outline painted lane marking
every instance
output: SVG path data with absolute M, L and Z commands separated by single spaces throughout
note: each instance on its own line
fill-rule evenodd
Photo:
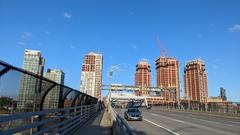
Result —
M 181 135 L 168 129 L 164 127 L 153 122 L 149 120 L 144 118 L 143 120 L 144 120 L 158 127 L 163 129 L 172 134 L 177 135 Z
M 240 122 L 232 121 L 226 121 L 227 123 L 240 124 Z
M 180 115 L 175 114 L 171 114 L 169 115 L 174 115 L 175 116 L 184 118 L 197 120 L 211 123 L 215 124 L 219 124 L 227 126 L 233 127 L 234 125 L 222 123 L 220 122 L 212 121 L 201 119 L 192 117 L 188 117 Z
M 165 116 L 161 116 L 153 113 L 149 113 L 152 115 L 158 117 L 162 117 L 163 118 L 172 120 L 177 122 L 184 123 L 186 122 L 179 120 L 171 118 Z
M 223 130 L 219 131 L 214 128 L 209 127 L 201 124 L 196 124 L 189 122 L 186 121 L 185 124 L 191 125 L 195 127 L 206 129 L 212 131 L 219 133 L 217 134 L 222 134 L 222 133 L 230 135 L 231 133 L 230 132 L 226 132 Z

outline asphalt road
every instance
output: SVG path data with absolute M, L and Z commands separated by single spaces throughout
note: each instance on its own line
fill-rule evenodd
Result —
M 129 126 L 133 129 L 136 135 L 240 135 L 240 119 L 236 119 L 227 117 L 218 116 L 206 115 L 190 112 L 181 112 L 169 111 L 163 110 L 159 108 L 153 108 L 150 110 L 142 109 L 143 115 L 143 121 L 128 121 Z M 119 115 L 123 117 L 123 116 L 125 109 L 115 109 Z

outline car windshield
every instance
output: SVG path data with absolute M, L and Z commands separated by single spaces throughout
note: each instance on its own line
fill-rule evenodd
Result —
M 136 108 L 130 108 L 129 107 L 128 112 L 138 112 L 140 111 Z

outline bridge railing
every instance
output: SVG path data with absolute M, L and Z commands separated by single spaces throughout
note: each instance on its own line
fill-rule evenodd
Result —
M 18 114 L 1 117 L 0 118 L 0 122 L 2 127 L 2 131 L 0 131 L 0 135 L 6 135 L 19 133 L 24 134 L 29 134 L 40 135 L 48 133 L 49 134 L 69 134 L 69 133 L 74 131 L 74 130 L 77 126 L 81 126 L 83 124 L 96 112 L 97 112 L 97 104 L 93 104 L 95 105 L 89 105 L 59 109 L 54 109 L 36 112 L 22 113 L 18 113 Z
M 112 124 L 113 135 L 135 135 L 133 131 L 133 130 L 122 117 L 118 115 L 116 111 L 111 107 L 108 108 L 110 109 L 108 109 L 111 116 L 111 120 Z
M 82 122 L 82 119 L 87 118 L 94 112 L 98 106 L 98 99 L 96 98 L 64 85 L 55 82 L 44 77 L 43 78 L 43 74 L 36 74 L 13 66 L 7 63 L 0 60 L 0 134 L 9 134 L 13 133 L 30 134 L 39 134 L 50 131 L 53 132 L 53 130 L 49 130 L 54 128 L 54 132 L 64 133 L 67 132 L 73 128 L 72 123 L 76 123 L 75 119 L 79 117 L 79 122 Z

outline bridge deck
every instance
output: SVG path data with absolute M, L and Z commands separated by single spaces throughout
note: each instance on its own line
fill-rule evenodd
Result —
M 74 135 L 80 135 L 78 134 L 87 135 L 110 135 L 112 134 L 111 125 L 110 116 L 108 112 L 104 110 L 100 112 L 95 116 L 90 119 L 82 126 L 76 130 L 77 131 L 72 134 Z
M 156 107 L 153 107 L 153 108 L 149 110 L 145 109 L 142 109 L 143 115 L 143 121 L 126 121 L 133 130 L 133 132 L 137 135 L 190 135 L 194 134 L 195 135 L 201 135 L 205 134 L 208 135 L 239 135 L 240 131 L 239 126 L 240 128 L 240 119 L 227 116 L 219 116 L 215 115 L 215 116 L 207 114 L 201 114 L 197 112 L 188 112 L 171 110 L 167 110 Z M 120 116 L 123 117 L 123 116 L 125 109 L 115 109 Z

